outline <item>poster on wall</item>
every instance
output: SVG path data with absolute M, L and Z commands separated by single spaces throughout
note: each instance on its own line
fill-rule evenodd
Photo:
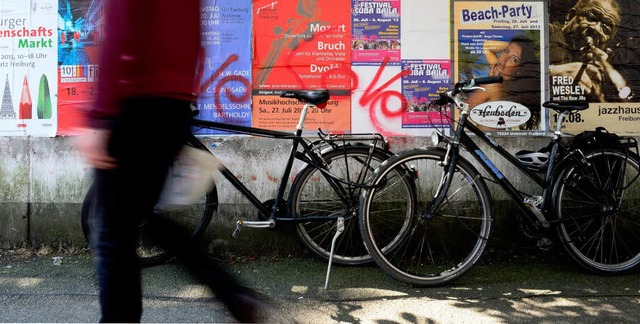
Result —
M 3 0 L 0 5 L 0 135 L 7 136 L 55 136 L 57 127 L 57 113 L 56 54 L 57 48 L 56 43 L 57 33 L 56 29 L 57 11 L 56 2 L 43 0 L 38 1 L 10 0 Z
M 351 36 L 352 58 L 353 65 L 375 65 L 379 64 L 387 57 L 390 65 L 396 65 L 400 64 L 401 55 L 400 54 L 401 44 L 400 29 L 401 11 L 400 0 L 351 0 L 352 4 L 352 32 Z
M 197 75 L 197 107 L 199 111 L 198 119 L 227 123 L 251 127 L 251 0 L 222 1 L 212 0 L 201 0 L 201 44 L 204 51 Z M 224 132 L 205 129 L 194 130 L 195 134 L 219 134 Z
M 546 84 L 543 80 L 545 61 L 545 51 L 541 50 L 544 43 L 544 5 L 542 1 L 507 1 L 499 3 L 486 1 L 455 1 L 453 10 L 454 30 L 454 53 L 455 69 L 454 82 L 481 77 L 502 76 L 504 81 L 500 83 L 482 85 L 487 91 L 475 91 L 466 99 L 470 106 L 470 120 L 480 128 L 493 135 L 543 135 L 546 131 L 546 124 L 545 112 L 541 110 L 541 104 L 544 99 Z
M 640 109 L 640 33 L 640 16 L 636 15 L 640 7 L 639 1 L 626 0 L 555 0 L 549 3 L 549 78 L 550 98 L 554 100 L 587 100 L 590 104 L 588 110 L 572 114 L 562 125 L 566 132 L 575 134 L 581 131 L 603 126 L 611 132 L 633 135 L 639 135 Z M 552 113 L 551 120 L 553 125 L 557 120 L 557 115 Z
M 436 128 L 449 127 L 451 110 L 442 106 L 443 110 L 438 107 L 429 105 L 430 101 L 440 98 L 439 93 L 447 90 L 451 87 L 450 80 L 450 66 L 451 64 L 449 60 L 402 60 L 401 66 L 403 71 L 409 71 L 411 72 L 402 78 L 402 95 L 407 101 L 407 107 L 405 112 L 402 116 L 402 128 L 427 128 L 438 127 Z
M 97 83 L 99 72 L 99 48 L 102 38 L 102 16 L 104 0 L 77 0 L 73 1 L 58 1 L 58 16 L 57 61 L 58 73 L 57 77 L 58 89 L 58 135 L 75 135 L 79 128 L 84 126 L 83 112 L 92 104 L 97 88 Z
M 299 120 L 301 103 L 278 97 L 282 90 L 319 89 L 328 89 L 331 94 L 330 109 L 312 109 L 307 117 L 306 129 L 314 130 L 320 127 L 324 130 L 335 132 L 349 132 L 351 120 L 348 91 L 351 83 L 351 48 L 349 44 L 350 20 L 350 5 L 348 1 L 322 2 L 306 0 L 291 0 L 269 1 L 262 0 L 253 2 L 253 19 L 254 51 L 252 81 L 253 94 L 252 99 L 253 108 L 252 125 L 256 127 L 279 130 L 294 130 Z
M 400 5 L 398 12 L 401 16 L 396 34 L 400 37 L 397 46 L 401 47 L 398 58 L 393 58 L 389 51 L 376 62 L 354 62 L 352 68 L 352 90 L 351 95 L 352 131 L 360 133 L 376 132 L 389 136 L 400 136 L 409 138 L 430 136 L 434 129 L 425 126 L 423 117 L 408 121 L 409 99 L 404 96 L 412 96 L 415 90 L 403 87 L 404 80 L 412 79 L 405 63 L 410 60 L 418 62 L 442 62 L 443 71 L 447 65 L 451 68 L 451 18 L 452 0 L 426 1 L 409 1 L 405 0 L 397 2 L 386 2 L 389 4 L 368 4 L 372 6 L 378 6 L 382 9 Z M 372 20 L 362 16 L 364 10 L 357 11 L 352 8 L 353 29 L 362 28 L 373 37 L 380 31 L 383 25 L 369 24 Z M 421 88 L 415 96 L 421 96 L 432 91 Z M 385 36 L 390 36 L 391 30 L 385 30 Z M 358 5 L 359 1 L 352 1 L 352 7 Z M 424 114 L 412 113 L 414 118 Z M 370 14 L 376 10 L 366 9 Z M 377 19 L 386 19 L 379 15 Z M 433 64 L 431 68 L 438 69 Z M 428 19 L 424 19 L 427 12 Z M 422 78 L 416 77 L 414 81 Z

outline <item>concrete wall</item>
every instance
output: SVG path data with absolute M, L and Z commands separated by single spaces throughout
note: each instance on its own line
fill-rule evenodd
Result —
M 0 137 L 0 246 L 38 246 L 43 245 L 85 247 L 79 220 L 81 203 L 90 181 L 91 171 L 74 149 L 72 137 L 41 138 L 25 137 Z M 241 136 L 203 137 L 209 148 L 263 201 L 274 197 L 289 151 L 290 141 Z M 287 251 L 297 240 L 292 232 L 244 228 L 238 241 L 232 242 L 231 235 L 235 221 L 239 218 L 254 218 L 256 214 L 248 202 L 223 178 L 218 185 L 221 214 L 213 222 L 209 234 L 213 244 L 226 246 L 232 243 L 239 248 L 248 250 L 273 247 Z M 510 220 L 500 221 L 501 215 L 514 212 L 503 191 L 494 185 L 490 185 L 493 196 L 498 202 L 497 208 L 498 218 L 496 235 L 518 232 L 509 227 Z M 526 149 L 536 150 L 547 144 L 548 138 L 497 138 L 498 142 L 511 152 Z M 392 138 L 392 150 L 396 152 L 427 145 L 429 139 L 420 137 Z M 513 169 L 490 152 L 486 152 L 518 188 L 531 189 L 528 180 L 514 173 Z M 153 135 L 138 139 L 142 142 L 153 140 Z M 302 166 L 298 161 L 293 170 L 299 170 Z

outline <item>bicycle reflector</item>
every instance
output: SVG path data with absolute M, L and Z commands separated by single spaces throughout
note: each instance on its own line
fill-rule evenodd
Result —
M 328 103 L 328 101 L 326 101 L 317 105 L 316 106 L 321 109 L 327 108 L 326 107 Z
M 419 174 L 416 166 L 415 165 L 411 165 L 410 167 L 409 165 L 409 169 L 411 173 L 411 175 L 415 178 L 413 179 L 417 179 L 419 178 Z

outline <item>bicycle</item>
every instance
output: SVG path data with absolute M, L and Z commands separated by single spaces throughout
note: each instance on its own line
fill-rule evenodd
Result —
M 559 119 L 549 145 L 537 152 L 523 151 L 512 155 L 467 119 L 471 108 L 463 101 L 470 92 L 484 90 L 481 85 L 503 81 L 500 76 L 460 81 L 431 104 L 440 109 L 452 105 L 461 111 L 457 122 L 450 117 L 451 135 L 446 135 L 444 129 L 435 131 L 432 137 L 433 147 L 418 148 L 402 152 L 384 162 L 373 174 L 361 196 L 360 225 L 363 240 L 375 262 L 393 278 L 414 286 L 436 286 L 448 283 L 464 274 L 478 261 L 484 251 L 494 223 L 493 200 L 486 181 L 497 183 L 518 206 L 520 228 L 527 236 L 537 239 L 540 248 L 548 248 L 552 241 L 547 237 L 555 231 L 568 254 L 584 268 L 599 274 L 620 274 L 635 271 L 640 263 L 640 162 L 636 140 L 605 132 L 602 128 L 573 137 L 563 136 L 562 121 L 572 113 L 589 108 L 587 102 L 544 102 L 543 107 L 557 111 Z M 470 132 L 534 183 L 535 195 L 519 191 L 479 147 L 466 131 Z M 394 190 L 403 185 L 391 170 L 397 170 L 400 165 L 407 171 L 402 177 L 410 178 L 415 185 L 415 197 L 406 196 L 405 192 Z M 483 175 L 463 154 L 473 157 L 487 174 Z M 391 237 L 400 242 L 390 247 L 386 244 Z M 438 147 L 442 142 L 447 148 Z
M 302 136 L 306 116 L 310 109 L 323 109 L 330 98 L 327 90 L 296 90 L 282 92 L 280 97 L 296 99 L 304 104 L 295 132 L 291 133 L 203 120 L 194 119 L 192 123 L 194 129 L 212 129 L 247 135 L 290 140 L 292 144 L 275 198 L 262 202 L 225 166 L 219 172 L 258 210 L 259 220 L 238 220 L 233 236 L 237 237 L 242 227 L 265 228 L 274 228 L 280 223 L 294 223 L 297 235 L 305 246 L 321 257 L 342 265 L 360 265 L 371 261 L 358 232 L 357 216 L 360 191 L 375 168 L 392 155 L 386 139 L 379 134 L 327 134 L 318 129 L 318 140 L 311 141 Z M 191 229 L 191 238 L 196 239 L 202 236 L 218 207 L 217 189 L 215 185 L 200 201 L 184 209 L 164 213 L 178 223 Z M 152 244 L 144 234 L 145 222 L 142 222 L 138 252 L 142 266 L 155 265 L 169 260 L 171 256 L 160 248 Z M 90 189 L 84 200 L 82 210 L 82 226 L 86 238 L 90 234 L 90 225 L 87 220 L 92 208 L 93 189 Z M 296 175 L 285 201 L 285 194 L 292 171 L 294 160 L 302 161 L 304 165 L 301 171 Z M 211 153 L 196 136 L 192 135 L 187 142 L 190 146 Z M 406 185 L 407 190 L 413 187 Z

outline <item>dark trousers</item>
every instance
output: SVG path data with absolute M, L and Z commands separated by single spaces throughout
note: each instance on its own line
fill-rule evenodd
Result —
M 90 242 L 95 261 L 100 291 L 100 302 L 102 313 L 101 322 L 139 322 L 142 314 L 141 272 L 136 253 L 138 226 L 141 220 L 151 215 L 164 183 L 167 172 L 181 148 L 185 143 L 190 132 L 191 113 L 188 102 L 165 98 L 135 98 L 124 102 L 118 118 L 113 123 L 109 147 L 110 154 L 117 159 L 118 167 L 111 170 L 96 170 L 94 178 L 95 196 L 93 212 L 90 218 L 91 229 Z M 200 281 L 207 285 L 224 301 L 229 300 L 229 296 L 243 288 L 231 276 L 217 266 L 200 250 L 198 245 L 190 240 L 188 233 L 184 233 L 171 224 L 171 220 L 153 216 L 148 226 L 150 235 L 155 239 L 155 243 L 174 253 Z

